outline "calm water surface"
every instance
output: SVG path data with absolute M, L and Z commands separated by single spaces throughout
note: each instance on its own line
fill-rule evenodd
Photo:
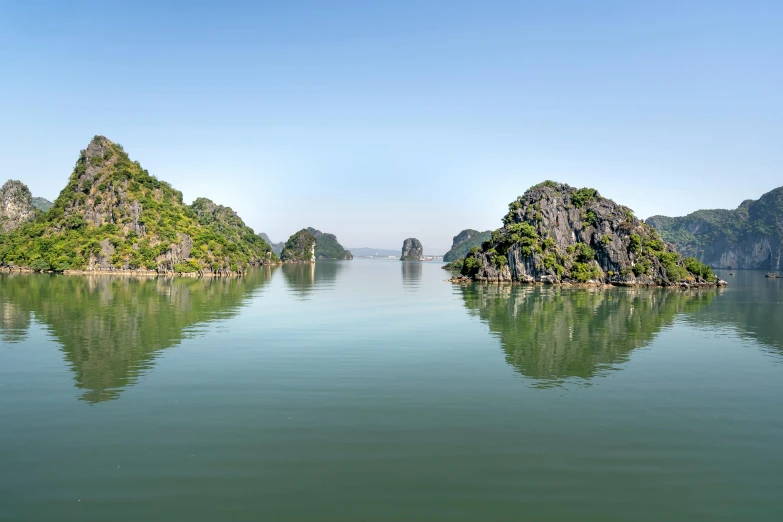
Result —
M 0 521 L 134 521 L 572 521 L 783 521 L 783 280 L 766 280 L 761 272 L 739 270 L 727 290 L 677 291 L 628 289 L 586 290 L 515 286 L 450 285 L 438 264 L 358 260 L 256 270 L 242 280 L 177 280 L 33 275 L 0 276 Z

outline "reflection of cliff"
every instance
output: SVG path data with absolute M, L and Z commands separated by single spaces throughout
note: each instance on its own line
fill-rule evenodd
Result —
M 422 263 L 417 261 L 403 261 L 401 264 L 401 271 L 403 286 L 405 288 L 414 288 L 419 286 L 422 278 Z
M 285 280 L 287 285 L 291 291 L 301 298 L 306 298 L 315 287 L 325 287 L 332 286 L 337 279 L 338 275 L 344 267 L 341 261 L 327 260 L 320 260 L 314 263 L 296 264 L 284 264 L 281 268 Z
M 670 324 L 678 313 L 696 309 L 709 303 L 716 294 L 715 290 L 681 292 L 668 290 L 630 289 L 605 290 L 601 289 L 569 289 L 520 286 L 468 285 L 460 288 L 466 307 L 488 324 L 492 334 L 499 338 L 508 363 L 525 376 L 539 380 L 538 386 L 548 386 L 564 379 L 575 377 L 590 379 L 627 360 L 629 352 L 650 342 L 661 329 Z
M 61 276 L 25 275 L 5 276 L 0 281 L 4 311 L 11 305 L 25 314 L 34 314 L 37 321 L 46 324 L 50 333 L 61 343 L 65 356 L 75 374 L 76 386 L 85 390 L 82 399 L 93 403 L 117 398 L 125 387 L 133 385 L 143 371 L 152 367 L 157 351 L 176 345 L 189 335 L 188 330 L 196 325 L 233 316 L 250 296 L 269 279 L 270 267 L 251 270 L 244 278 L 149 278 L 94 276 Z M 9 335 L 5 319 L 2 323 L 3 336 Z

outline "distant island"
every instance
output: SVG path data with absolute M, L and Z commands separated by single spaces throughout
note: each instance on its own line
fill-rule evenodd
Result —
M 423 248 L 421 242 L 415 238 L 408 238 L 404 240 L 401 252 L 400 260 L 405 261 L 420 261 L 424 259 L 423 252 Z
M 279 263 L 278 258 L 267 243 L 253 232 L 233 210 L 201 197 L 188 206 L 183 202 L 181 193 L 164 181 L 159 180 L 129 158 L 122 146 L 97 135 L 81 153 L 67 184 L 47 212 L 34 209 L 28 188 L 17 181 L 4 184 L 2 214 L 3 232 L 0 236 L 0 266 L 16 270 L 101 273 L 144 272 L 154 274 L 231 275 L 244 273 L 249 266 Z
M 461 273 L 454 281 L 470 281 L 610 284 L 630 286 L 713 286 L 726 284 L 714 275 L 709 267 L 692 258 L 683 259 L 670 244 L 664 243 L 654 228 L 637 219 L 629 208 L 602 197 L 594 188 L 577 189 L 561 183 L 546 181 L 531 188 L 509 205 L 509 211 L 503 219 L 503 227 L 493 232 L 491 238 L 479 247 L 473 247 L 464 258 Z
M 352 252 L 341 246 L 334 234 L 325 233 L 309 226 L 306 230 L 316 238 L 316 246 L 315 255 L 316 259 L 325 259 L 348 260 L 353 259 Z M 285 242 L 273 243 L 265 232 L 257 234 L 269 244 L 276 255 L 280 256 L 285 246 Z
M 316 259 L 315 251 L 316 249 L 316 237 L 307 229 L 302 229 L 294 234 L 286 241 L 280 257 L 283 263 L 314 263 Z
M 763 195 L 757 200 L 746 200 L 735 210 L 700 210 L 682 217 L 651 216 L 646 222 L 659 230 L 663 239 L 672 243 L 686 255 L 690 255 L 711 266 L 721 268 L 735 268 L 779 270 L 783 268 L 781 261 L 783 257 L 783 187 L 779 187 Z

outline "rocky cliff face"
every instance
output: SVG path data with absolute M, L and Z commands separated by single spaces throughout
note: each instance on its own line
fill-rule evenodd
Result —
M 717 279 L 708 268 L 693 260 L 686 261 L 669 245 L 664 243 L 653 228 L 637 219 L 630 209 L 603 197 L 594 189 L 577 189 L 564 184 L 548 181 L 535 186 L 511 203 L 502 228 L 492 233 L 492 237 L 479 248 L 473 248 L 464 259 L 462 276 L 477 281 L 603 283 L 621 285 L 705 285 L 717 283 Z
M 36 210 L 33 205 L 33 199 L 29 189 L 26 185 L 19 181 L 13 180 L 8 180 L 0 189 L 0 233 L 8 233 L 14 231 L 24 224 L 34 219 L 36 215 Z
M 302 229 L 291 236 L 286 243 L 280 257 L 284 263 L 314 263 L 316 258 L 315 254 L 316 248 L 316 238 L 306 229 Z
M 349 260 L 354 258 L 350 252 L 343 248 L 334 234 L 325 233 L 311 227 L 305 229 L 316 238 L 316 246 L 315 253 L 316 259 L 328 259 Z
M 654 216 L 648 219 L 648 223 L 658 229 L 664 240 L 674 243 L 680 251 L 687 255 L 693 256 L 712 267 L 782 270 L 783 266 L 783 186 L 763 195 L 759 200 L 747 200 L 734 210 L 700 210 L 683 217 Z
M 42 219 L 24 226 L 0 240 L 0 264 L 42 270 L 154 270 L 161 272 L 216 274 L 242 273 L 249 265 L 277 261 L 267 244 L 252 233 L 232 211 L 206 200 L 197 200 L 191 208 L 183 203 L 181 193 L 148 173 L 138 162 L 131 161 L 122 147 L 101 136 L 96 136 L 81 153 L 67 185 Z
M 447 263 L 460 260 L 466 255 L 471 248 L 480 246 L 485 241 L 491 238 L 492 230 L 481 232 L 471 229 L 467 229 L 462 231 L 457 235 L 453 237 L 453 243 L 451 248 L 444 256 L 443 260 Z
M 403 244 L 400 259 L 403 261 L 419 261 L 423 259 L 423 248 L 421 242 L 415 238 L 406 238 Z

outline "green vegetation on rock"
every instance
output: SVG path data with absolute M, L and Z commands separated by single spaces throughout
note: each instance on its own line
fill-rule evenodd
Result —
M 458 260 L 461 261 L 471 248 L 479 246 L 491 237 L 492 231 L 487 231 L 481 232 L 471 229 L 467 229 L 462 231 L 457 235 L 453 237 L 453 241 L 451 249 L 444 255 L 443 260 L 447 263 L 453 262 Z
M 270 252 L 272 247 L 243 222 L 243 221 L 231 208 L 216 204 L 207 198 L 198 198 L 189 206 L 201 225 L 211 229 L 215 235 L 225 239 L 229 245 L 233 244 L 246 258 L 252 258 L 259 252 L 263 252 L 266 260 L 270 262 L 277 261 L 276 256 Z
M 307 230 L 309 229 L 302 229 L 291 236 L 286 243 L 280 256 L 283 262 L 288 263 L 311 263 L 315 261 L 316 237 Z
M 67 184 L 49 211 L 11 233 L 0 237 L 0 264 L 26 267 L 36 270 L 119 270 L 138 269 L 165 272 L 207 272 L 218 273 L 243 272 L 248 266 L 278 261 L 268 244 L 253 234 L 232 211 L 203 200 L 190 207 L 182 202 L 182 193 L 151 175 L 137 162 L 132 162 L 122 147 L 101 136 L 96 136 L 81 154 Z
M 464 260 L 465 259 L 457 259 L 448 263 L 444 264 L 442 268 L 446 270 L 457 271 L 461 271 L 463 266 Z
M 352 254 L 341 245 L 334 234 L 325 233 L 311 227 L 305 229 L 312 234 L 316 239 L 316 246 L 315 253 L 316 259 L 325 259 L 348 260 L 353 259 Z

